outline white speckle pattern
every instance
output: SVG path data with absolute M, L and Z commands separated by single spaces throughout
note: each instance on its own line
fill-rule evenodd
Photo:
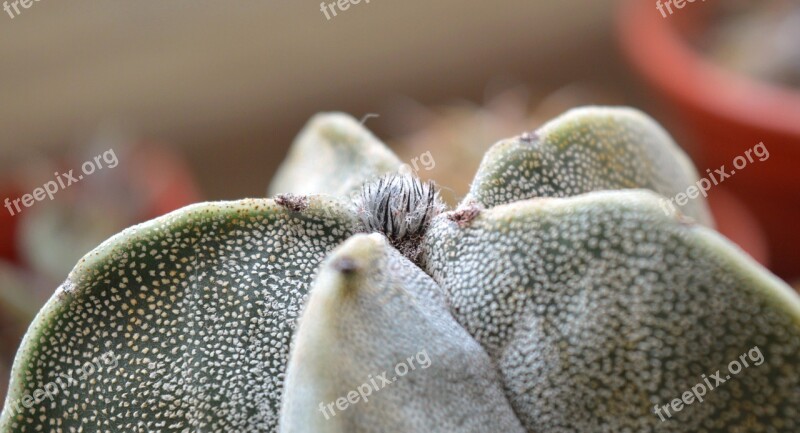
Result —
M 395 154 L 390 150 L 357 120 L 345 113 L 320 113 L 313 117 L 306 125 L 293 143 L 288 156 L 273 179 L 269 189 L 269 196 L 286 193 L 304 194 L 327 194 L 344 197 L 356 193 L 364 182 L 398 170 L 402 164 Z
M 0 430 L 18 432 L 272 432 L 276 428 L 285 367 L 291 336 L 309 285 L 321 260 L 337 245 L 361 228 L 357 218 L 345 204 L 322 197 L 309 197 L 309 207 L 302 212 L 292 212 L 266 199 L 196 205 L 126 231 L 87 255 L 34 322 L 15 365 L 12 395 L 22 396 L 110 349 L 120 357 L 115 371 L 100 371 L 61 393 L 52 404 L 49 400 L 22 410 L 13 419 L 4 414 Z
M 485 432 L 524 433 L 523 429 L 503 393 L 497 373 L 485 351 L 448 313 L 441 290 L 430 277 L 391 247 L 382 234 L 356 235 L 339 248 L 324 262 L 312 288 L 309 301 L 301 319 L 287 373 L 285 401 L 281 415 L 281 433 L 371 433 L 375 432 L 410 433 L 423 432 L 474 433 Z M 381 387 L 372 387 L 368 402 L 360 401 L 343 410 L 329 409 L 326 419 L 318 403 L 329 403 L 354 391 L 385 371 L 390 384 L 375 381 Z M 408 368 L 407 375 L 399 376 L 396 366 L 402 363 Z M 421 352 L 427 359 L 427 368 L 419 359 Z
M 663 214 L 655 194 L 641 191 L 591 193 L 568 199 L 535 199 L 485 211 L 464 228 L 442 216 L 433 222 L 425 246 L 426 269 L 446 291 L 453 315 L 480 342 L 499 366 L 511 404 L 530 432 L 800 432 L 800 298 L 715 233 L 700 226 L 689 226 Z M 655 404 L 666 405 L 701 380 L 701 375 L 713 373 L 758 344 L 766 360 L 709 393 L 704 403 L 691 405 L 663 424 L 654 412 Z
M 629 108 L 608 108 L 590 107 L 572 110 L 546 124 L 533 136 L 522 136 L 499 142 L 488 151 L 482 162 L 465 203 L 476 201 L 488 208 L 521 200 L 540 197 L 568 197 L 595 191 L 646 188 L 668 197 L 673 197 L 695 183 L 699 178 L 691 162 L 663 128 L 645 114 Z M 691 200 L 681 208 L 685 214 L 708 226 L 713 225 L 704 197 Z

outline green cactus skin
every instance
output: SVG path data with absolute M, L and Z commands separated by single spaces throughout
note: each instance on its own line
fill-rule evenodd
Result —
M 684 191 L 697 180 L 697 173 L 689 159 L 660 125 L 640 111 L 627 108 L 586 107 L 571 110 L 551 121 L 535 132 L 499 142 L 488 151 L 480 166 L 465 202 L 473 201 L 488 207 L 539 197 L 570 197 L 594 191 L 643 188 L 650 189 L 668 198 Z M 707 226 L 713 225 L 705 200 L 690 200 L 681 209 L 684 214 Z
M 32 323 L 15 360 L 9 394 L 0 424 L 1 432 L 70 431 L 148 432 L 153 431 L 269 431 L 277 425 L 283 376 L 293 327 L 319 262 L 336 246 L 356 232 L 359 222 L 348 208 L 328 197 L 310 197 L 302 214 L 285 209 L 270 200 L 249 200 L 195 205 L 125 231 L 105 242 L 82 260 Z M 118 368 L 113 371 L 102 369 L 83 380 L 65 387 L 56 397 L 12 415 L 9 404 L 109 351 L 118 357 Z
M 348 196 L 358 191 L 364 182 L 398 170 L 401 165 L 400 159 L 356 120 L 347 115 L 339 113 L 322 113 L 313 117 L 296 139 L 284 163 L 279 169 L 268 190 L 268 195 L 272 196 L 288 193 L 304 195 L 309 194 L 327 194 L 337 196 Z
M 678 213 L 665 213 L 660 198 L 693 184 L 696 176 L 686 158 L 657 124 L 641 113 L 627 109 L 590 108 L 570 112 L 536 132 L 499 143 L 487 154 L 468 196 L 457 209 L 436 216 L 422 238 L 416 264 L 400 254 L 382 234 L 366 235 L 359 210 L 347 199 L 365 183 L 398 168 L 399 160 L 356 121 L 341 114 L 318 115 L 304 129 L 270 190 L 282 194 L 275 198 L 195 205 L 125 231 L 102 244 L 80 262 L 31 324 L 14 363 L 9 394 L 0 417 L 0 432 L 407 432 L 430 431 L 479 432 L 797 432 L 800 425 L 800 297 L 711 229 L 704 201 L 696 200 Z M 664 422 L 653 412 L 756 345 L 763 351 L 764 363 L 745 370 Z M 372 375 L 388 370 L 422 349 L 430 356 L 430 367 L 412 372 L 326 420 L 318 406 L 347 396 Z M 67 373 L 111 350 L 118 362 L 95 371 L 48 399 L 17 411 L 14 403 Z
M 492 363 L 484 351 L 448 313 L 443 293 L 430 277 L 392 247 L 382 234 L 356 235 L 339 248 L 326 260 L 316 281 L 294 342 L 294 353 L 287 373 L 285 401 L 282 416 L 282 431 L 286 433 L 317 432 L 321 433 L 416 432 L 433 430 L 451 432 L 497 431 L 519 433 L 525 431 L 509 406 Z M 358 389 L 362 385 L 367 402 L 359 401 L 342 411 L 319 411 L 319 404 L 332 402 Z M 377 382 L 378 388 L 372 388 L 366 372 L 376 374 L 388 370 L 387 378 L 392 384 Z M 407 359 L 423 352 L 428 360 L 427 369 L 418 363 L 412 372 Z M 402 363 L 410 370 L 403 376 L 397 376 L 396 365 Z
M 425 247 L 426 269 L 446 292 L 454 317 L 477 339 L 498 365 L 509 400 L 526 427 L 533 432 L 570 431 L 631 431 L 700 432 L 759 431 L 754 426 L 782 426 L 777 431 L 800 430 L 800 373 L 800 302 L 796 294 L 715 232 L 664 213 L 658 196 L 648 191 L 606 191 L 563 199 L 543 199 L 518 202 L 484 211 L 463 228 L 443 216 L 429 230 Z M 758 345 L 766 362 L 750 367 L 717 390 L 709 391 L 705 402 L 687 407 L 664 423 L 653 413 L 655 404 L 665 405 L 702 380 L 700 375 L 713 373 Z M 499 262 L 504 264 L 501 279 L 496 272 L 484 272 Z

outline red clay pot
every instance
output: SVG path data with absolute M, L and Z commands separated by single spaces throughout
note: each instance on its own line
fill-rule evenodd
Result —
M 734 193 L 753 213 L 764 229 L 767 238 L 772 271 L 787 279 L 800 277 L 800 231 L 794 225 L 800 223 L 800 90 L 771 84 L 740 75 L 714 63 L 687 42 L 687 36 L 695 32 L 702 32 L 706 25 L 709 11 L 716 5 L 698 1 L 690 3 L 666 18 L 657 10 L 655 0 L 629 0 L 621 3 L 617 24 L 622 49 L 633 65 L 666 102 L 672 113 L 699 147 L 691 152 L 700 173 L 724 166 L 730 171 L 734 159 L 762 141 L 771 155 L 764 161 L 751 163 L 724 182 L 725 187 Z
M 768 244 L 762 228 L 753 214 L 738 198 L 723 187 L 719 187 L 709 193 L 708 202 L 716 223 L 716 230 L 738 245 L 760 263 L 765 266 L 769 266 L 770 261 Z
M 20 219 L 12 205 L 12 210 L 15 214 L 14 215 L 5 207 L 0 208 L 0 260 L 4 260 L 14 263 L 19 264 L 20 256 L 17 240 Z M 13 181 L 0 181 L 0 202 L 4 202 L 7 197 L 10 201 L 22 195 L 21 189 Z

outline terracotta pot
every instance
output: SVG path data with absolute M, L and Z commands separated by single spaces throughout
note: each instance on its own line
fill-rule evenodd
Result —
M 664 100 L 671 112 L 699 148 L 690 151 L 701 174 L 725 166 L 730 173 L 735 158 L 763 142 L 769 152 L 769 158 L 762 162 L 756 160 L 725 181 L 724 185 L 749 208 L 764 228 L 767 238 L 773 271 L 785 278 L 800 278 L 800 232 L 795 226 L 800 220 L 800 90 L 759 81 L 736 73 L 714 63 L 687 41 L 687 37 L 706 28 L 710 9 L 718 5 L 698 1 L 690 3 L 665 19 L 656 8 L 654 0 L 629 0 L 621 3 L 618 18 L 618 28 L 622 49 L 635 67 Z
M 709 194 L 708 201 L 715 220 L 717 230 L 739 246 L 761 264 L 768 267 L 770 263 L 769 249 L 764 231 L 751 211 L 733 194 L 727 191 L 724 187 L 720 187 Z
M 20 254 L 17 240 L 20 218 L 11 204 L 12 208 L 10 212 L 5 206 L 0 209 L 0 259 L 19 264 Z M 13 200 L 18 198 L 23 194 L 17 184 L 11 181 L 4 182 L 0 181 L 0 200 L 4 203 L 6 199 Z

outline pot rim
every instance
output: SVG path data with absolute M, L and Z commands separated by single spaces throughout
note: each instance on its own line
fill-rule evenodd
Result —
M 680 33 L 676 24 L 682 14 L 691 14 L 691 8 L 676 10 L 674 14 L 665 18 L 655 8 L 655 1 L 643 0 L 622 0 L 617 16 L 618 36 L 625 55 L 647 79 L 669 95 L 692 107 L 733 122 L 779 133 L 800 140 L 800 90 L 756 79 L 728 69 L 715 63 L 701 52 L 690 45 Z M 704 7 L 700 4 L 691 4 L 695 8 Z

